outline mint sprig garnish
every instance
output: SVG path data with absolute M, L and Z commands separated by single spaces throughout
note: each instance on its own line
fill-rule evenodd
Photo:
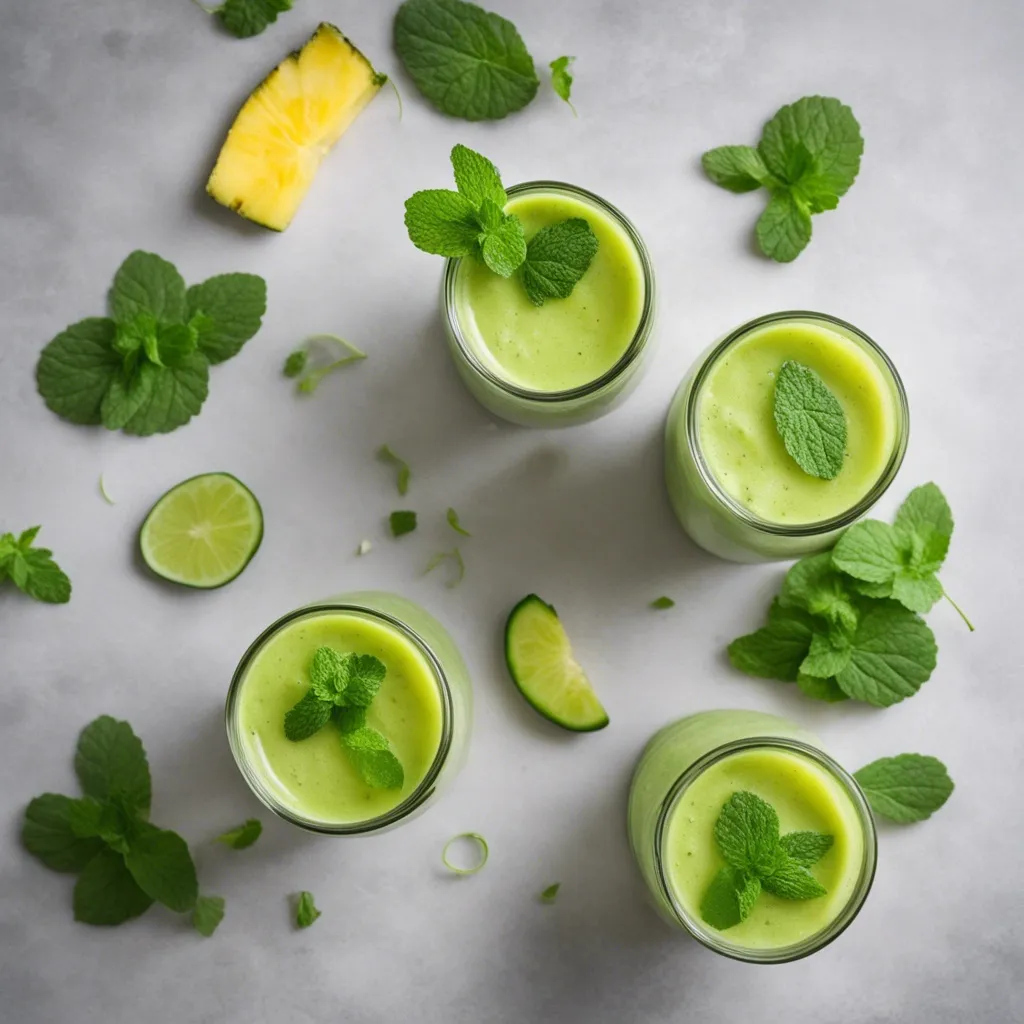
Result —
M 32 546 L 40 530 L 38 525 L 20 533 L 17 537 L 12 533 L 0 534 L 0 584 L 8 579 L 24 593 L 37 600 L 47 603 L 67 603 L 70 599 L 72 586 L 70 580 L 53 559 L 51 550 Z
M 111 318 L 90 318 L 69 326 L 43 349 L 36 370 L 37 388 L 50 410 L 76 424 L 99 425 L 142 436 L 173 431 L 199 413 L 208 393 L 209 367 L 233 357 L 259 329 L 266 306 L 266 287 L 263 279 L 251 274 L 224 274 L 187 289 L 175 266 L 153 254 L 140 251 L 132 252 L 117 271 L 109 297 Z
M 834 209 L 857 177 L 864 145 L 859 126 L 850 108 L 833 98 L 810 95 L 780 109 L 764 128 L 759 146 L 723 146 L 703 153 L 702 165 L 710 180 L 732 192 L 743 193 L 765 187 L 770 193 L 769 203 L 757 224 L 756 234 L 762 253 L 782 263 L 794 260 L 810 241 L 812 230 L 811 215 Z
M 424 97 L 445 114 L 473 121 L 502 118 L 525 107 L 536 95 L 539 83 L 532 58 L 514 25 L 498 15 L 461 0 L 407 0 L 397 11 L 394 24 L 394 47 L 410 76 Z
M 374 788 L 400 789 L 404 783 L 404 771 L 384 735 L 366 724 L 366 712 L 375 698 L 386 676 L 386 666 L 376 656 L 351 653 L 342 654 L 327 646 L 321 646 L 315 651 L 308 672 L 311 688 L 284 717 L 284 729 L 287 739 L 298 742 L 313 736 L 333 720 L 343 747 L 365 783 Z
M 552 86 L 555 92 L 570 108 L 575 116 L 579 116 L 571 100 L 571 90 L 574 79 L 569 70 L 570 65 L 576 60 L 574 56 L 561 56 L 550 62 Z
M 842 469 L 847 441 L 847 426 L 844 412 L 838 400 L 814 370 L 795 361 L 787 360 L 782 365 L 776 377 L 774 393 L 774 420 L 787 452 L 806 474 L 825 480 L 834 479 Z
M 875 813 L 900 823 L 909 823 L 925 820 L 946 803 L 954 788 L 954 784 L 942 762 L 931 756 L 912 753 L 907 753 L 892 757 L 881 758 L 858 770 L 854 775 Z
M 451 258 L 475 257 L 504 279 L 521 269 L 521 280 L 531 302 L 538 306 L 550 298 L 567 298 L 590 266 L 599 242 L 585 219 L 576 217 L 543 228 L 527 243 L 519 217 L 504 212 L 507 197 L 497 168 L 485 157 L 459 144 L 450 152 L 458 192 L 436 189 L 417 192 L 405 202 L 405 223 L 411 240 L 420 250 Z
M 747 919 L 762 890 L 788 900 L 805 900 L 824 895 L 827 891 L 808 869 L 831 849 L 833 837 L 828 834 L 804 831 L 781 835 L 778 814 L 772 806 L 751 792 L 742 791 L 733 794 L 723 807 L 714 827 L 715 840 L 726 864 L 715 876 L 703 898 L 700 909 L 702 918 L 715 929 L 725 930 Z
M 197 907 L 198 889 L 195 868 L 186 842 L 175 832 L 155 827 L 148 820 L 151 798 L 151 779 L 145 751 L 128 724 L 103 715 L 82 730 L 76 751 L 75 768 L 85 797 L 77 799 L 49 793 L 33 799 L 26 809 L 21 839 L 26 849 L 53 870 L 78 874 L 73 901 L 75 920 L 97 925 L 116 925 L 142 914 L 156 901 L 181 914 Z

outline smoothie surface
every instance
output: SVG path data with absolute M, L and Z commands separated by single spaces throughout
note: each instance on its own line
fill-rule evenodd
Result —
M 804 829 L 833 835 L 834 846 L 809 870 L 828 891 L 826 895 L 808 900 L 786 900 L 762 891 L 747 919 L 724 931 L 710 930 L 724 941 L 740 947 L 765 949 L 789 946 L 817 934 L 842 912 L 858 884 L 865 850 L 864 837 L 856 807 L 840 783 L 823 767 L 800 753 L 765 747 L 736 752 L 716 762 L 699 775 L 680 796 L 668 821 L 664 849 L 668 884 L 694 921 L 701 921 L 700 906 L 709 884 L 725 863 L 714 837 L 714 826 L 723 807 L 734 792 L 749 791 L 771 804 L 779 815 L 782 834 Z
M 733 344 L 714 364 L 698 393 L 699 444 L 709 469 L 726 493 L 763 521 L 781 525 L 802 525 L 827 520 L 848 511 L 867 495 L 885 471 L 897 441 L 898 406 L 895 391 L 875 360 L 857 343 L 822 324 L 795 320 L 765 325 Z M 822 480 L 805 473 L 787 452 L 774 422 L 775 376 L 785 360 L 794 360 L 815 370 L 843 407 L 847 423 L 847 447 L 844 465 L 834 480 Z
M 352 612 L 317 612 L 293 621 L 272 636 L 254 658 L 240 687 L 238 712 L 240 731 L 246 755 L 274 796 L 286 807 L 304 817 L 326 824 L 350 824 L 379 817 L 409 797 L 429 770 L 441 743 L 443 716 L 439 686 L 431 664 L 415 644 L 395 628 L 369 616 Z M 330 723 L 309 738 L 295 743 L 284 736 L 284 716 L 309 689 L 308 670 L 315 650 L 326 645 L 341 653 L 371 654 L 382 660 L 388 672 L 367 714 L 367 724 L 384 733 L 404 770 L 404 785 L 400 791 L 366 786 L 343 749 L 338 730 Z
M 506 280 L 490 271 L 483 263 L 468 257 L 460 261 L 455 286 L 455 309 L 465 340 L 481 362 L 498 377 L 525 390 L 555 392 L 578 388 L 599 378 L 612 369 L 627 351 L 640 323 L 647 294 L 642 260 L 628 233 L 606 213 L 588 202 L 555 192 L 537 192 L 512 197 L 505 210 L 521 219 L 528 240 L 545 226 L 577 216 L 586 220 L 599 240 L 598 252 L 568 299 L 549 299 L 539 308 L 530 301 L 517 273 Z

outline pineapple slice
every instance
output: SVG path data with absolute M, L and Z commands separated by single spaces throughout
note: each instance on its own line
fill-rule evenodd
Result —
M 310 186 L 321 161 L 388 78 L 376 72 L 364 55 L 334 26 L 323 22 L 305 46 L 285 59 L 250 95 L 232 126 L 207 184 L 207 192 L 216 200 L 246 218 L 271 229 L 282 231 L 288 226 Z

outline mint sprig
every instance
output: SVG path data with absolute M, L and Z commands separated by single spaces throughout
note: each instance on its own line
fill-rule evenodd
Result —
M 157 828 L 148 821 L 151 798 L 150 770 L 143 746 L 128 724 L 103 715 L 81 731 L 74 766 L 85 796 L 77 799 L 49 793 L 33 799 L 26 809 L 21 839 L 26 849 L 52 870 L 78 874 L 73 901 L 75 919 L 93 925 L 116 925 L 144 913 L 155 901 L 183 914 L 197 907 L 198 889 L 195 869 L 187 844 L 176 832 Z
M 321 646 L 315 651 L 308 672 L 311 688 L 284 717 L 284 731 L 287 739 L 298 742 L 313 736 L 333 720 L 344 748 L 365 783 L 374 788 L 400 789 L 404 783 L 404 769 L 391 749 L 386 737 L 377 730 L 366 725 L 366 712 L 375 698 L 386 676 L 386 666 L 376 656 L 351 653 L 342 654 L 327 646 Z
M 805 900 L 824 895 L 827 891 L 808 869 L 829 851 L 834 839 L 828 834 L 804 831 L 781 835 L 777 812 L 771 805 L 751 792 L 742 791 L 733 794 L 723 807 L 714 827 L 715 839 L 726 865 L 716 874 L 702 900 L 700 911 L 704 921 L 719 930 L 725 930 L 738 924 L 747 918 L 763 890 L 788 900 Z
M 859 126 L 850 108 L 833 98 L 809 96 L 781 108 L 765 126 L 758 146 L 723 146 L 703 153 L 702 165 L 710 180 L 735 193 L 749 192 L 764 187 L 770 192 L 769 203 L 757 224 L 756 235 L 763 254 L 782 263 L 794 260 L 811 240 L 811 215 L 835 208 L 857 177 L 864 145 Z
M 0 584 L 9 579 L 24 593 L 37 600 L 47 603 L 67 603 L 70 599 L 72 586 L 70 580 L 53 559 L 50 549 L 34 547 L 33 543 L 40 530 L 40 526 L 35 526 L 16 536 L 12 533 L 0 534 Z
M 251 274 L 223 274 L 188 289 L 174 265 L 153 254 L 140 251 L 132 252 L 117 271 L 109 297 L 111 318 L 89 318 L 68 327 L 43 348 L 36 370 L 37 387 L 47 406 L 56 414 L 76 424 L 97 425 L 142 436 L 173 431 L 199 413 L 208 393 L 209 366 L 233 357 L 259 329 L 266 306 L 266 288 L 263 279 Z
M 843 467 L 847 439 L 847 426 L 844 411 L 838 400 L 814 370 L 791 359 L 783 362 L 775 381 L 773 410 L 775 423 L 786 450 L 806 474 L 825 480 L 834 479 Z

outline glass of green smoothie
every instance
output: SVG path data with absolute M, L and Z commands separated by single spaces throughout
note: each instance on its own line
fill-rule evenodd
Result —
M 684 529 L 697 544 L 719 557 L 744 562 L 792 559 L 831 547 L 840 531 L 868 512 L 893 481 L 903 460 L 909 436 L 909 414 L 906 394 L 896 368 L 873 340 L 852 325 L 823 313 L 792 311 L 764 316 L 738 327 L 708 350 L 682 382 L 669 409 L 666 430 L 665 472 L 670 501 Z M 822 479 L 805 472 L 786 449 L 774 418 L 775 379 L 783 363 L 793 361 L 814 371 L 839 402 L 846 421 L 846 447 L 841 469 L 833 479 Z
M 598 249 L 589 268 L 567 298 L 550 299 L 534 306 L 516 275 L 504 279 L 473 258 L 448 259 L 442 281 L 442 312 L 451 352 L 461 378 L 475 398 L 493 414 L 525 426 L 564 426 L 589 421 L 611 410 L 635 387 L 649 351 L 655 299 L 654 275 L 648 252 L 638 232 L 622 213 L 600 197 L 575 186 L 552 181 L 535 181 L 509 187 L 506 212 L 520 218 L 528 241 L 540 229 L 570 218 L 585 218 L 598 240 Z
M 249 647 L 234 673 L 225 706 L 229 744 L 239 770 L 256 796 L 272 811 L 293 824 L 320 834 L 349 836 L 369 834 L 391 828 L 423 811 L 460 769 L 466 755 L 473 713 L 470 676 L 454 641 L 440 623 L 415 603 L 391 593 L 358 591 L 299 608 L 271 624 Z M 366 783 L 333 721 L 300 742 L 287 737 L 284 718 L 309 691 L 313 655 L 326 646 L 341 655 L 371 656 L 382 663 L 385 673 L 378 692 L 365 711 L 365 724 L 384 737 L 402 769 L 402 785 L 391 788 Z
M 799 726 L 770 714 L 738 710 L 719 710 L 686 716 L 659 731 L 647 744 L 636 767 L 629 796 L 628 828 L 631 847 L 656 909 L 670 925 L 686 931 L 710 949 L 736 959 L 758 963 L 783 963 L 807 956 L 833 941 L 856 917 L 872 885 L 876 861 L 876 836 L 871 812 L 857 782 L 821 749 L 819 740 Z M 811 834 L 832 837 L 827 849 L 807 870 L 824 892 L 814 898 L 782 898 L 765 889 L 760 892 L 744 920 L 722 929 L 705 920 L 708 891 L 726 863 L 716 839 L 715 826 L 725 804 L 737 793 L 752 794 L 775 809 L 782 837 Z

